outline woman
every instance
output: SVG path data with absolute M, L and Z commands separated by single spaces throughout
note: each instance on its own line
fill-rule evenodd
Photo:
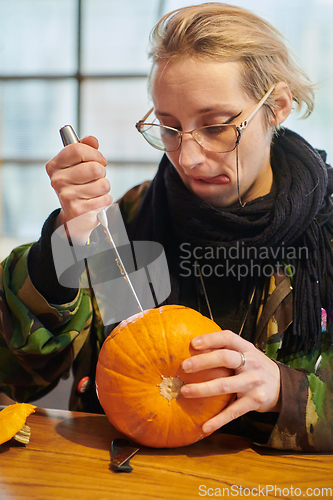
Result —
M 192 343 L 199 354 L 183 362 L 184 372 L 195 372 L 216 366 L 225 366 L 234 370 L 234 376 L 183 386 L 183 395 L 190 398 L 236 392 L 236 400 L 202 427 L 206 433 L 230 423 L 232 431 L 249 436 L 252 441 L 276 448 L 321 451 L 333 449 L 332 409 L 332 277 L 332 206 L 330 198 L 333 188 L 332 172 L 318 153 L 298 135 L 280 128 L 295 104 L 299 109 L 305 105 L 307 115 L 313 108 L 313 92 L 311 84 L 290 58 L 280 36 L 272 26 L 246 10 L 228 5 L 212 3 L 177 10 L 161 19 L 152 34 L 150 90 L 154 108 L 136 126 L 151 145 L 165 152 L 155 179 L 132 190 L 119 202 L 130 238 L 157 241 L 164 245 L 170 270 L 172 290 L 167 302 L 184 304 L 212 317 L 221 326 L 221 331 L 195 338 Z M 76 309 L 77 290 L 64 290 L 52 278 L 49 239 L 54 227 L 81 215 L 80 224 L 71 235 L 76 243 L 84 243 L 98 224 L 96 214 L 111 203 L 108 181 L 104 178 L 106 161 L 99 151 L 96 138 L 87 137 L 78 144 L 68 146 L 47 164 L 47 170 L 62 207 L 61 212 L 47 221 L 40 242 L 31 248 L 29 255 L 29 274 L 34 286 L 49 304 L 70 304 L 71 321 L 87 321 L 76 331 L 91 331 L 75 362 L 78 373 L 93 377 L 96 360 L 96 342 L 101 342 L 100 326 L 89 322 L 88 294 L 83 295 L 86 305 Z M 46 283 L 39 263 L 41 255 L 50 279 Z M 83 394 L 80 403 L 93 409 L 90 396 Z M 65 335 L 64 350 L 71 344 Z M 69 367 L 72 360 L 69 356 L 63 366 Z M 56 381 L 49 367 L 47 376 Z

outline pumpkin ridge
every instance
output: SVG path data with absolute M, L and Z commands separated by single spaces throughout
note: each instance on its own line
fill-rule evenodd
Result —
M 130 331 L 130 327 L 129 330 L 128 328 L 130 335 L 131 333 L 132 340 L 133 338 L 135 340 L 135 344 L 138 348 L 138 355 L 140 350 L 140 355 L 142 354 L 147 364 L 147 366 L 154 368 L 154 366 L 146 355 L 144 351 L 141 347 L 137 340 L 133 334 L 134 333 Z M 124 357 L 129 359 L 133 362 L 136 359 L 132 357 L 130 353 L 129 354 L 125 348 L 124 350 L 124 346 L 117 346 L 120 351 L 125 355 Z
M 165 332 L 168 331 L 169 326 L 168 325 L 169 320 L 166 315 L 160 314 L 160 320 L 162 328 L 163 338 L 165 342 L 165 350 L 166 350 L 169 363 L 171 363 L 171 366 L 167 375 L 167 376 L 171 377 L 175 377 L 180 367 L 180 363 L 176 368 L 176 372 L 172 371 L 173 360 L 173 355 L 170 349 L 170 340 Z M 164 311 L 167 307 L 170 311 L 175 312 L 176 317 L 178 320 L 178 311 L 182 309 L 189 310 L 186 306 L 169 305 L 167 306 L 163 306 Z M 176 337 L 180 339 L 180 334 Z M 173 347 L 171 343 L 171 349 Z M 190 345 L 190 340 L 189 343 Z
M 145 360 L 148 366 L 154 370 L 152 371 L 159 375 L 158 367 L 155 366 L 147 356 L 145 352 L 139 343 L 137 336 L 133 334 L 133 327 L 135 331 L 135 324 L 129 323 L 126 327 L 122 328 L 114 337 L 110 339 L 110 341 L 115 340 L 111 348 L 115 355 L 117 354 L 117 350 L 122 353 L 120 354 L 133 362 L 133 358 L 123 346 L 124 342 L 120 335 L 125 328 L 127 332 L 124 332 L 124 335 L 128 335 L 130 332 L 131 337 L 134 341 L 137 348 L 140 353 Z M 144 326 L 148 337 L 147 329 L 144 324 Z M 118 341 L 116 339 L 118 335 Z M 106 368 L 106 365 L 102 365 Z
M 165 347 L 165 350 L 167 354 L 167 358 L 170 359 L 170 352 L 169 347 L 165 333 L 165 325 L 163 321 L 163 316 L 161 313 L 161 308 L 156 308 L 152 311 L 155 311 L 154 315 L 159 318 L 159 322 L 161 326 L 161 332 L 159 333 L 162 333 Z M 155 356 L 155 359 L 159 359 L 160 355 L 161 354 L 157 352 L 155 344 L 154 344 L 150 347 L 153 347 Z M 159 375 L 161 376 L 162 375 L 161 371 L 163 370 L 158 370 Z M 173 310 L 173 306 L 169 305 L 171 306 L 166 306 L 164 307 L 168 307 Z M 164 372 L 166 375 L 170 376 L 170 373 Z
M 110 368 L 109 368 L 105 365 L 103 365 L 103 369 L 111 374 L 116 378 L 121 377 L 129 378 L 129 379 L 137 381 L 141 383 L 143 383 L 149 386 L 151 386 L 151 381 L 146 381 L 142 378 L 138 377 L 138 378 L 132 375 L 133 374 L 129 375 L 124 372 L 119 372 L 119 369 L 117 372 Z
M 168 436 L 169 436 L 169 432 L 171 421 L 171 420 L 173 417 L 173 412 L 165 412 L 164 418 L 167 417 L 166 421 L 165 422 L 165 435 Z M 168 402 L 169 406 L 171 405 L 171 402 Z M 167 441 L 169 440 L 168 438 Z
M 135 342 L 136 345 L 140 351 L 141 354 L 145 359 L 148 363 L 148 365 L 152 368 L 155 373 L 159 375 L 161 373 L 160 372 L 157 365 L 154 365 L 145 352 L 139 342 L 139 340 L 136 335 L 133 334 L 132 327 L 134 326 L 131 322 L 128 326 L 128 329 L 131 334 L 132 338 Z M 143 324 L 146 336 L 148 338 L 150 337 L 148 329 L 144 323 Z M 134 329 L 135 331 L 135 326 Z M 154 349 L 155 351 L 155 346 Z
M 170 360 L 170 351 L 168 343 L 165 332 L 166 332 L 165 324 L 164 319 L 164 317 L 161 313 L 160 316 L 160 321 L 162 328 L 162 332 L 165 345 L 165 351 L 166 349 L 168 359 Z M 169 373 L 169 376 L 171 376 L 171 373 Z
M 174 433 L 169 433 L 170 424 L 171 420 L 171 415 L 172 417 L 172 424 L 175 428 L 182 429 L 183 425 L 183 421 L 182 423 L 180 418 L 180 412 L 178 411 L 174 411 L 171 413 L 170 411 L 169 417 L 169 421 L 168 432 L 167 436 L 168 436 L 167 440 L 166 447 L 170 447 L 170 443 L 172 447 L 172 441 L 174 438 L 172 434 Z M 176 406 L 176 405 L 182 409 L 181 403 L 178 401 L 174 401 L 174 406 Z
M 143 419 L 140 423 L 136 422 L 135 429 L 137 442 L 142 443 L 143 439 L 147 434 L 147 432 L 145 428 L 147 424 Z M 156 441 L 158 442 L 159 441 L 158 437 L 162 435 L 162 438 L 165 433 L 165 428 L 161 429 L 157 427 L 154 427 L 154 444 L 149 437 L 150 443 L 149 447 L 150 446 L 156 446 Z M 127 432 L 127 436 L 128 434 L 131 438 L 131 432 L 132 430 L 130 426 L 127 426 L 128 431 Z M 143 428 L 144 431 L 142 436 L 140 436 L 140 430 Z M 150 434 L 152 434 L 151 431 Z
M 128 359 L 133 362 L 133 359 L 129 353 L 120 345 L 116 341 L 113 343 L 111 348 L 116 359 L 118 351 L 119 353 L 120 351 L 123 357 Z M 106 366 L 108 365 L 103 362 L 103 358 L 101 356 L 100 363 L 102 366 L 103 364 L 103 368 L 113 373 L 114 371 Z M 155 368 L 153 364 L 149 361 L 149 360 L 145 355 L 145 358 L 148 362 L 148 366 L 154 368 Z M 135 338 L 134 337 L 131 331 L 130 333 L 132 334 L 132 338 Z M 128 333 L 129 328 L 127 328 L 127 332 L 125 333 Z M 145 352 L 141 350 L 142 354 L 143 353 Z M 114 339 L 116 338 L 115 336 Z M 137 342 L 136 343 L 138 346 Z
M 158 422 L 152 421 L 147 432 L 147 421 L 144 417 L 145 413 L 144 410 L 148 400 L 144 400 L 144 396 L 148 391 L 143 391 L 139 406 L 136 406 L 136 418 L 131 420 L 127 420 L 124 417 L 131 408 L 130 404 L 118 406 L 112 408 L 112 415 L 118 422 L 115 426 L 119 431 L 131 437 L 133 436 L 133 432 L 135 429 L 136 438 L 138 441 L 146 439 L 148 434 L 151 446 L 155 446 L 151 441 L 151 437 L 153 436 L 155 442 L 161 439 L 165 436 L 166 429 L 169 429 L 169 424 L 166 426 L 166 412 L 158 418 L 157 414 Z M 153 403 L 156 399 L 156 397 L 150 394 L 148 402 L 152 408 Z M 135 397 L 139 396 L 138 392 L 135 389 Z M 112 393 L 108 392 L 108 396 L 112 398 Z M 140 437 L 140 429 L 143 429 L 142 435 Z
M 183 418 L 186 414 L 186 418 L 190 418 L 191 422 L 193 425 L 193 427 L 197 427 L 197 422 L 195 422 L 194 417 L 190 414 L 189 409 L 189 407 L 191 407 L 195 404 L 194 399 L 188 400 L 187 400 L 182 396 L 180 396 L 180 399 L 175 401 L 175 405 L 178 409 L 173 412 L 173 417 L 178 419 L 178 424 L 180 428 L 183 424 Z M 200 398 L 195 398 L 195 400 L 199 399 Z
M 199 420 L 195 419 L 195 415 L 196 414 L 192 415 L 184 409 L 182 407 L 183 413 L 186 413 L 186 416 L 189 417 L 192 423 L 194 428 L 198 426 L 198 421 Z M 208 419 L 213 418 L 218 414 L 218 413 L 217 412 L 216 414 Z M 204 421 L 203 423 L 205 423 Z

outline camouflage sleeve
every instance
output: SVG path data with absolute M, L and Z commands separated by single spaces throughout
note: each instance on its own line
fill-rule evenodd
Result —
M 89 334 L 93 313 L 91 299 L 88 290 L 79 290 L 72 302 L 60 305 L 49 304 L 33 285 L 28 274 L 27 261 L 30 245 L 24 245 L 14 250 L 0 265 L 0 391 L 5 393 L 10 397 L 18 401 L 30 401 L 43 395 L 54 387 L 60 378 L 70 367 L 77 354 L 85 342 Z
M 311 353 L 297 356 L 285 361 L 289 364 L 279 363 L 281 378 L 281 410 L 268 442 L 268 446 L 278 449 L 286 449 L 304 451 L 333 452 L 333 346 L 328 346 L 321 352 L 315 350 Z
M 50 259 L 50 238 L 53 231 L 53 222 L 57 214 L 56 210 L 44 224 L 41 240 L 33 245 L 24 245 L 15 249 L 0 265 L 0 391 L 15 400 L 25 402 L 37 399 L 51 390 L 57 383 L 60 377 L 69 371 L 78 354 L 87 343 L 92 329 L 101 344 L 103 327 L 97 307 L 90 291 L 85 289 L 73 289 L 66 294 L 52 278 Z M 133 188 L 119 201 L 126 224 L 133 218 L 150 183 L 148 181 Z M 70 300 L 64 303 L 60 300 L 67 296 Z
M 258 445 L 281 450 L 289 450 L 307 452 L 333 452 L 333 351 L 331 347 L 328 352 L 318 356 L 318 352 L 301 356 L 296 354 L 293 360 L 288 360 L 288 364 L 278 362 L 281 378 L 281 384 L 280 401 L 281 405 L 279 413 L 266 413 L 250 412 L 242 417 L 242 434 Z M 310 358 L 314 360 L 312 370 L 309 364 Z M 316 360 L 320 362 L 320 366 L 316 368 Z
M 283 335 L 292 324 L 293 316 L 293 299 L 292 292 L 288 290 L 289 286 L 287 277 L 282 278 L 275 275 L 270 282 L 267 299 L 261 308 L 257 328 L 262 334 L 255 345 L 279 365 L 281 386 L 280 395 L 280 412 L 263 414 L 256 412 L 250 412 L 242 418 L 243 433 L 253 442 L 260 445 L 282 450 L 309 451 L 314 452 L 333 451 L 333 347 L 328 334 L 325 330 L 326 321 L 323 321 L 323 327 L 321 347 L 308 352 L 279 355 Z M 259 328 L 259 323 L 266 324 L 264 330 Z M 263 317 L 269 318 L 267 322 L 260 322 Z M 277 301 L 273 299 L 274 295 L 281 298 Z M 271 307 L 275 303 L 273 313 Z
M 118 202 L 120 206 L 123 215 L 125 219 L 126 224 L 130 223 L 133 219 L 146 192 L 151 182 L 152 181 L 146 181 L 141 184 L 134 187 L 127 192 Z
M 281 385 L 281 392 L 280 396 L 281 406 L 279 415 L 269 437 L 267 445 L 276 449 L 303 451 L 333 452 L 333 348 L 329 333 L 326 330 L 326 311 L 322 310 L 322 336 L 320 349 L 313 348 L 311 352 L 302 352 L 286 355 L 278 361 L 278 365 L 280 369 Z M 266 354 L 277 362 L 277 356 L 281 334 L 292 321 L 291 312 L 291 294 L 282 303 L 269 321 L 267 336 L 269 340 L 266 346 Z M 278 327 L 282 322 L 281 332 Z M 284 322 L 280 320 L 284 316 Z

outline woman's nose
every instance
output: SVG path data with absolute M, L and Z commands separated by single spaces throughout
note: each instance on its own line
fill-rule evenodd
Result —
M 193 138 L 190 134 L 187 134 L 182 136 L 182 142 L 180 148 L 179 160 L 179 164 L 185 169 L 190 169 L 195 167 L 199 165 L 205 161 L 205 155 L 204 150 Z

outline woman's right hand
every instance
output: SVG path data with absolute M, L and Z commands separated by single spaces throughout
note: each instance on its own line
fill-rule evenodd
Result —
M 112 199 L 109 182 L 106 178 L 106 168 L 107 161 L 98 149 L 98 140 L 94 137 L 90 136 L 81 140 L 80 143 L 70 144 L 62 149 L 54 158 L 47 163 L 46 170 L 51 180 L 51 184 L 59 199 L 62 208 L 57 220 L 57 227 L 66 223 L 70 228 L 71 237 L 74 243 L 85 244 L 91 232 L 98 224 L 97 215 L 103 209 L 111 205 Z

